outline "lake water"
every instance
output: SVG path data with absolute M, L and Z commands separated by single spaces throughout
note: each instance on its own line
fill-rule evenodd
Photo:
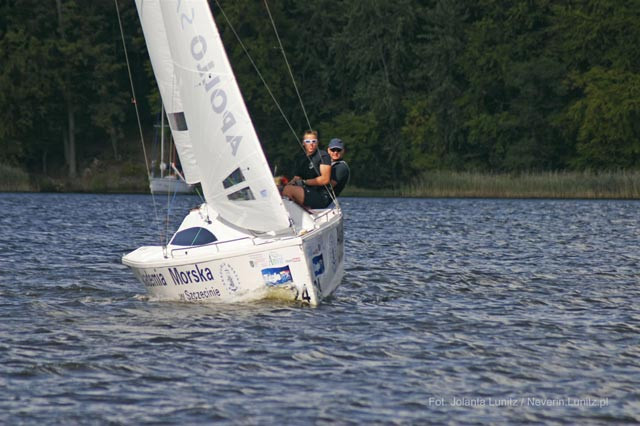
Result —
M 143 287 L 120 262 L 122 254 L 139 246 L 163 240 L 150 195 L 0 194 L 0 423 L 5 424 L 336 424 L 520 423 L 565 424 L 640 423 L 640 202 L 460 199 L 342 199 L 345 216 L 346 275 L 335 295 L 317 308 L 274 301 L 228 306 L 147 301 Z M 169 223 L 173 224 L 199 201 L 194 195 L 173 199 Z M 167 197 L 155 197 L 158 214 L 165 211 Z

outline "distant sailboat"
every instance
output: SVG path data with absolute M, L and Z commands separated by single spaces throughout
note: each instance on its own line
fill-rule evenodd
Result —
M 201 183 L 205 202 L 190 212 L 166 246 L 144 246 L 124 256 L 123 261 L 146 287 L 151 298 L 195 302 L 235 302 L 272 297 L 303 301 L 315 306 L 325 297 L 333 293 L 340 283 L 344 274 L 343 221 L 341 209 L 336 203 L 323 210 L 307 211 L 279 194 L 232 70 L 206 0 L 135 0 L 153 67 L 187 183 Z
M 152 161 L 151 174 L 149 178 L 150 190 L 153 194 L 185 194 L 194 192 L 194 185 L 188 184 L 182 174 L 177 168 L 174 161 L 170 158 L 168 162 L 165 162 L 165 128 L 169 126 L 165 125 L 164 117 L 165 119 L 164 106 L 161 110 L 160 138 L 159 169 L 159 176 L 154 176 L 155 168 L 155 163 Z

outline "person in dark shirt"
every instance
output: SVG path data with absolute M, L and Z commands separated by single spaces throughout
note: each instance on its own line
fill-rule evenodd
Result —
M 345 152 L 343 140 L 335 138 L 330 141 L 328 148 L 328 153 L 330 156 L 332 161 L 331 166 L 331 184 L 336 198 L 340 194 L 349 181 L 350 175 L 350 170 L 347 163 L 343 159 L 344 154 Z
M 331 174 L 331 159 L 327 152 L 318 149 L 318 135 L 316 131 L 310 130 L 304 133 L 303 138 L 305 153 L 295 162 L 294 176 L 284 188 L 282 194 L 288 197 L 297 203 L 304 206 L 315 209 L 326 208 L 332 201 L 329 189 Z

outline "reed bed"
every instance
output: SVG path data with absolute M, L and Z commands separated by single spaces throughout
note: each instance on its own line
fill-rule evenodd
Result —
M 33 185 L 31 184 L 29 175 L 24 171 L 18 168 L 4 164 L 0 164 L 0 192 L 27 192 L 34 191 Z
M 401 187 L 369 189 L 348 185 L 341 196 L 354 197 L 410 197 L 477 198 L 546 198 L 585 199 L 640 199 L 640 171 L 588 172 L 551 172 L 508 174 L 499 174 L 472 172 L 430 171 L 418 177 L 411 183 Z M 44 178 L 33 180 L 25 171 L 12 166 L 0 164 L 0 192 L 31 192 L 35 191 L 56 192 L 143 192 L 148 192 L 148 183 L 143 170 L 113 170 L 108 168 L 92 171 L 76 180 Z
M 468 197 L 491 198 L 537 198 L 600 199 L 604 198 L 619 199 L 640 199 L 640 171 L 592 172 L 552 172 L 509 174 L 490 174 L 471 172 L 432 171 L 424 174 L 408 185 L 397 190 L 395 195 L 402 197 Z

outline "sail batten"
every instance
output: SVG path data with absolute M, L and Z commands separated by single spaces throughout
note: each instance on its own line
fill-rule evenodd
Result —
M 167 54 L 171 59 L 171 72 L 175 89 L 171 96 L 181 102 L 185 127 L 188 133 L 190 145 L 187 155 L 193 154 L 195 169 L 194 175 L 198 175 L 206 201 L 228 222 L 242 228 L 263 232 L 280 230 L 289 227 L 290 220 L 274 181 L 228 59 L 208 4 L 206 0 L 156 0 L 151 2 L 160 12 L 153 19 L 159 19 L 165 36 Z M 225 187 L 234 172 L 243 175 L 243 185 L 235 185 L 231 188 Z M 148 0 L 135 0 L 147 6 Z M 155 65 L 154 72 L 161 85 Z

